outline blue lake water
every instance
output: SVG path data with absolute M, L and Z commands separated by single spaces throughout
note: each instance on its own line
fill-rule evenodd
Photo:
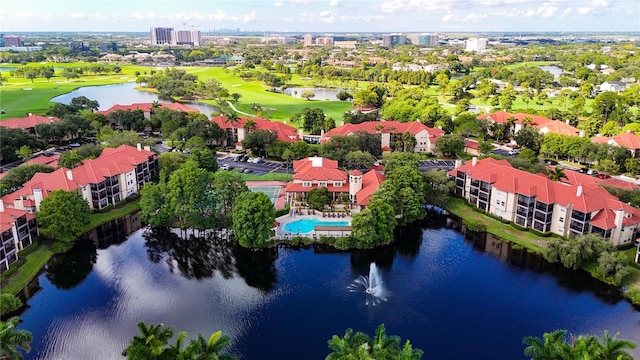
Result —
M 126 225 L 106 226 L 76 245 L 73 251 L 52 260 L 47 269 L 29 289 L 28 309 L 23 313 L 20 327 L 33 332 L 32 350 L 24 359 L 121 359 L 120 353 L 137 330 L 137 321 L 162 323 L 195 337 L 198 332 L 208 335 L 218 329 L 234 338 L 232 352 L 244 359 L 323 359 L 329 352 L 327 341 L 334 334 L 343 335 L 346 328 L 373 334 L 378 324 L 384 323 L 389 334 L 398 335 L 425 351 L 424 359 L 524 359 L 522 337 L 564 328 L 575 334 L 588 333 L 602 335 L 604 329 L 640 343 L 640 313 L 620 297 L 615 289 L 595 281 L 581 272 L 569 271 L 544 262 L 539 256 L 513 249 L 493 236 L 465 235 L 454 229 L 441 226 L 444 220 L 427 229 L 402 229 L 395 245 L 373 251 L 341 252 L 320 247 L 304 249 L 281 248 L 262 251 L 243 250 L 215 237 L 180 237 L 171 232 L 142 228 L 127 236 L 123 235 L 136 228 Z M 361 275 L 369 275 L 370 262 L 375 262 L 390 295 L 387 301 L 374 306 L 366 305 L 369 296 L 363 292 L 350 292 L 348 286 Z
M 99 101 L 99 110 L 106 110 L 116 104 L 125 105 L 136 103 L 149 103 L 156 101 L 163 103 L 170 103 L 171 101 L 160 97 L 155 93 L 136 90 L 140 85 L 133 82 L 128 83 L 108 85 L 82 87 L 65 94 L 54 97 L 50 101 L 69 104 L 74 97 L 84 96 L 91 100 Z M 219 110 L 217 107 L 203 103 L 193 102 L 185 104 L 198 110 L 209 117 L 215 112 Z
M 291 233 L 296 234 L 296 233 L 305 234 L 309 233 L 313 231 L 315 226 L 348 226 L 351 224 L 347 221 L 325 221 L 321 219 L 308 218 L 306 219 L 299 219 L 288 223 L 283 226 L 284 231 Z

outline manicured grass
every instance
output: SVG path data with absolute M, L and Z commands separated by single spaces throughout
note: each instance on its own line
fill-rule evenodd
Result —
M 25 256 L 24 263 L 15 270 L 10 276 L 2 276 L 2 293 L 16 294 L 26 286 L 30 280 L 37 276 L 42 268 L 51 257 L 53 253 L 50 249 L 48 244 L 34 244 L 30 246 L 37 246 L 37 249 Z
M 244 173 L 240 175 L 244 181 L 292 181 L 292 174 L 276 173 L 268 173 L 264 175 L 244 174 Z
M 137 201 L 126 204 L 123 208 L 117 208 L 105 213 L 95 213 L 91 215 L 91 220 L 89 224 L 84 228 L 84 232 L 91 230 L 98 226 L 110 221 L 131 213 L 140 209 L 140 207 Z
M 518 230 L 510 226 L 490 217 L 475 211 L 470 207 L 466 205 L 464 199 L 454 198 L 449 201 L 446 207 L 448 211 L 464 220 L 473 221 L 478 221 L 486 225 L 486 231 L 498 236 L 503 239 L 533 250 L 538 253 L 543 253 L 547 242 L 547 238 L 541 237 L 529 232 Z
M 212 67 L 210 68 L 182 68 L 185 70 L 198 75 L 201 80 L 212 78 L 219 80 L 226 89 L 231 93 L 239 93 L 241 97 L 238 102 L 232 104 L 240 111 L 252 114 L 256 114 L 251 108 L 252 103 L 259 103 L 263 109 L 273 109 L 269 117 L 272 120 L 276 120 L 281 121 L 289 119 L 293 114 L 300 112 L 306 107 L 315 108 L 320 108 L 324 111 L 326 116 L 333 118 L 337 121 L 341 120 L 345 112 L 353 108 L 352 103 L 343 101 L 313 100 L 310 101 L 296 98 L 283 94 L 266 91 L 270 88 L 259 81 L 246 81 L 235 75 L 230 69 Z M 312 86 L 316 83 L 308 80 L 300 80 L 300 78 L 294 76 L 291 81 L 302 86 Z M 214 104 L 213 100 L 204 102 Z
M 532 62 L 524 62 L 507 65 L 505 67 L 508 69 L 512 70 L 519 67 L 526 66 L 532 67 L 535 66 L 541 66 L 558 65 L 558 61 L 534 61 Z

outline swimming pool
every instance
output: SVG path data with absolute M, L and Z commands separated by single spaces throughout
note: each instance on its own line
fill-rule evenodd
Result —
M 283 230 L 294 234 L 298 233 L 303 234 L 310 233 L 314 231 L 314 226 L 350 226 L 350 221 L 324 221 L 320 219 L 310 218 L 306 219 L 299 219 L 288 223 L 284 225 Z

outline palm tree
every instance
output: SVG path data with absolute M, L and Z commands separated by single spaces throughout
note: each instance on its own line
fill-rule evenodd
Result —
M 122 355 L 131 360 L 136 360 L 159 359 L 167 355 L 167 350 L 166 346 L 174 333 L 172 329 L 161 324 L 157 325 L 151 324 L 148 325 L 141 321 L 137 325 L 141 334 L 135 336 L 131 339 L 128 347 L 123 350 Z
M 403 133 L 402 135 L 402 139 L 404 146 L 403 152 L 409 151 L 413 151 L 414 150 L 416 145 L 417 145 L 417 141 L 415 137 L 412 133 L 407 131 L 408 132 Z
M 202 334 L 198 334 L 198 338 L 196 340 L 192 340 L 188 347 L 185 350 L 178 354 L 178 359 L 211 360 L 238 360 L 235 356 L 227 354 L 219 354 L 229 347 L 231 343 L 230 337 L 226 335 L 223 336 L 221 331 L 217 331 L 212 334 L 209 339 L 205 339 Z
M 248 129 L 249 132 L 256 129 L 257 127 L 257 126 L 256 122 L 252 119 L 247 119 L 244 126 Z
M 613 337 L 609 336 L 608 330 L 605 330 L 603 340 L 598 349 L 597 353 L 597 359 L 606 360 L 633 360 L 633 356 L 630 355 L 625 349 L 636 349 L 636 344 L 629 340 L 617 339 L 616 338 L 618 334 L 614 335 Z
M 524 351 L 525 356 L 530 356 L 532 360 L 545 360 L 570 359 L 570 346 L 566 343 L 565 338 L 567 331 L 565 330 L 557 330 L 551 333 L 544 333 L 542 340 L 538 337 L 528 336 L 523 339 L 523 343 L 527 346 Z
M 17 348 L 21 348 L 28 352 L 31 350 L 29 343 L 33 340 L 31 333 L 26 330 L 16 330 L 16 327 L 19 323 L 19 317 L 13 317 L 5 322 L 0 321 L 0 354 L 3 358 L 7 358 L 11 360 L 22 360 L 22 355 L 18 352 Z
M 554 181 L 561 181 L 562 178 L 568 179 L 568 178 L 565 172 L 561 167 L 557 166 L 554 169 L 549 171 L 548 178 Z
M 364 359 L 358 354 L 364 351 L 368 352 L 370 345 L 370 340 L 368 336 L 362 332 L 358 332 L 354 334 L 352 329 L 348 328 L 345 332 L 345 334 L 342 338 L 335 334 L 328 342 L 329 348 L 334 351 L 328 355 L 324 360 L 360 359 Z
M 398 355 L 400 348 L 400 337 L 394 335 L 390 336 L 386 336 L 386 330 L 384 324 L 380 324 L 376 329 L 376 333 L 372 341 L 372 357 L 377 358 L 383 359 L 390 358 L 394 358 Z
M 235 127 L 240 121 L 241 120 L 237 113 L 234 111 L 229 111 L 229 112 L 225 114 L 225 123 L 230 123 L 232 128 L 232 134 L 233 138 L 232 141 L 234 144 L 237 140 L 237 135 Z

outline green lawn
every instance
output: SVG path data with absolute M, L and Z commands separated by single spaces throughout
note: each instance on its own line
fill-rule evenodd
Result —
M 247 181 L 292 181 L 292 174 L 276 173 L 268 173 L 264 175 L 245 174 L 241 174 L 242 180 Z
M 543 253 L 547 242 L 548 238 L 538 236 L 530 232 L 522 231 L 514 228 L 495 219 L 475 211 L 470 207 L 466 205 L 464 200 L 459 198 L 452 198 L 449 202 L 446 207 L 448 211 L 464 220 L 473 221 L 478 221 L 485 224 L 487 232 L 494 234 L 505 240 L 518 244 L 528 249 L 534 250 L 539 253 Z
M 24 263 L 20 266 L 8 276 L 2 276 L 2 293 L 16 294 L 25 287 L 28 282 L 36 276 L 51 257 L 53 253 L 47 244 L 32 244 L 31 246 L 38 247 L 33 252 L 25 256 Z

